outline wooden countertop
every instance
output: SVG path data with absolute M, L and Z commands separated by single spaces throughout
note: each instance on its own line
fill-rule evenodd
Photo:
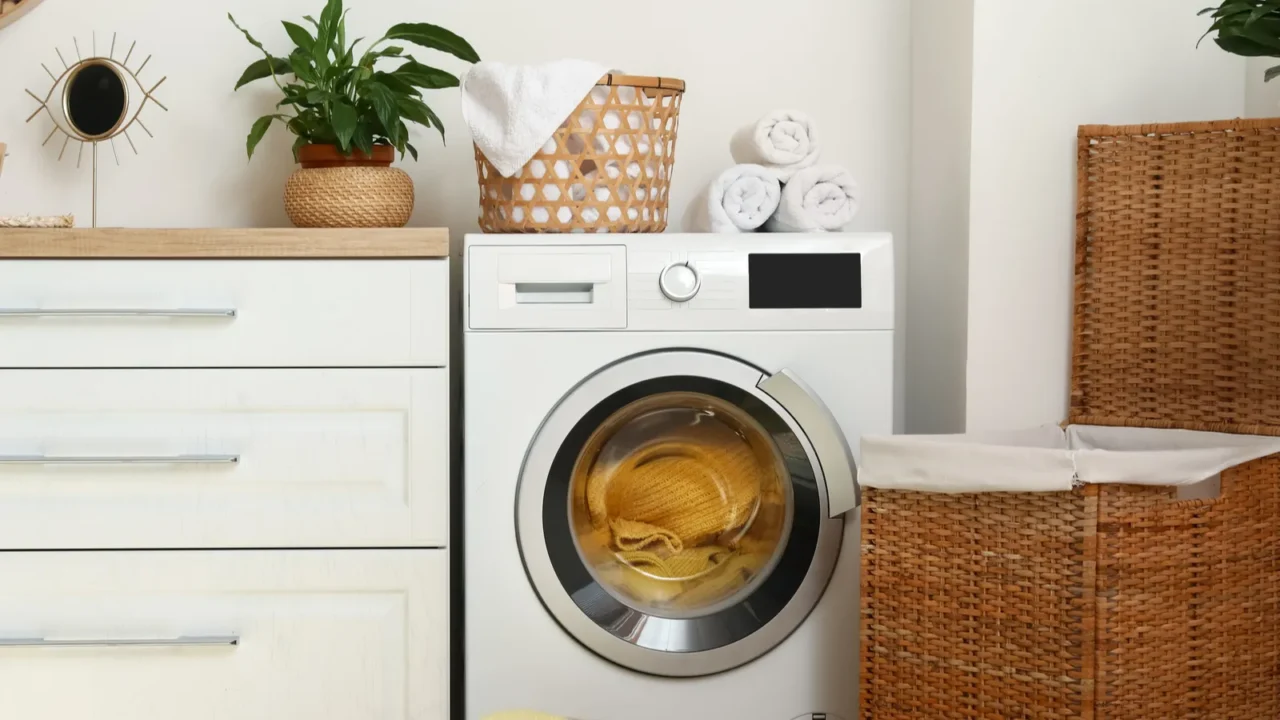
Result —
M 442 228 L 363 229 L 141 229 L 115 228 L 89 229 L 20 229 L 0 228 L 0 259 L 127 259 L 211 259 L 258 258 L 262 259 L 313 258 L 443 258 L 449 256 L 449 232 Z

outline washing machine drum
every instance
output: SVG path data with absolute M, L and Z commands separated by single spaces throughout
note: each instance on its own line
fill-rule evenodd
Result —
M 759 386 L 769 375 L 737 361 L 709 354 L 682 352 L 679 358 L 651 354 L 611 367 L 582 384 L 552 412 L 531 448 L 521 480 L 517 512 L 521 552 L 535 589 L 558 622 L 588 648 L 626 667 L 653 674 L 685 676 L 719 672 L 745 663 L 771 650 L 801 623 L 820 597 L 837 559 L 844 522 L 829 517 L 826 486 L 816 452 L 796 417 Z

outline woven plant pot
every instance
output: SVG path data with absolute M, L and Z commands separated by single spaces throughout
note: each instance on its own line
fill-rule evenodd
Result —
M 294 225 L 301 228 L 353 228 L 402 227 L 408 223 L 414 207 L 414 186 L 408 174 L 390 166 L 394 158 L 394 149 L 388 146 L 375 146 L 372 157 L 355 150 L 350 157 L 342 156 L 336 147 L 329 145 L 307 145 L 299 150 L 298 157 L 301 167 L 290 176 L 286 185 L 285 196 L 286 211 Z
M 552 233 L 575 232 L 653 233 L 665 231 L 668 221 L 668 190 L 671 182 L 680 106 L 686 84 L 678 79 L 609 74 L 602 78 L 538 153 L 513 177 L 503 177 L 477 147 L 475 153 L 480 191 L 480 227 L 487 233 Z

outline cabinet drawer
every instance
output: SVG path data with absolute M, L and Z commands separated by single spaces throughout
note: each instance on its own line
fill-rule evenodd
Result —
M 448 716 L 448 559 L 445 551 L 297 551 L 42 553 L 0 553 L 0 571 L 5 590 L 0 595 L 0 717 L 30 720 L 89 718 L 96 720 L 274 720 L 445 720 Z
M 0 549 L 28 549 L 445 546 L 448 535 L 448 487 L 449 381 L 446 369 L 214 370 L 17 370 L 0 372 Z
M 448 354 L 448 265 L 444 260 L 360 261 L 109 261 L 0 261 L 0 367 L 277 367 L 446 366 Z

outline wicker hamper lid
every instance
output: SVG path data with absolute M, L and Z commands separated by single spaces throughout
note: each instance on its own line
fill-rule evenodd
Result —
M 1280 435 L 1280 119 L 1158 125 L 1081 127 L 1078 138 L 1078 198 L 1070 423 L 1159 427 Z

